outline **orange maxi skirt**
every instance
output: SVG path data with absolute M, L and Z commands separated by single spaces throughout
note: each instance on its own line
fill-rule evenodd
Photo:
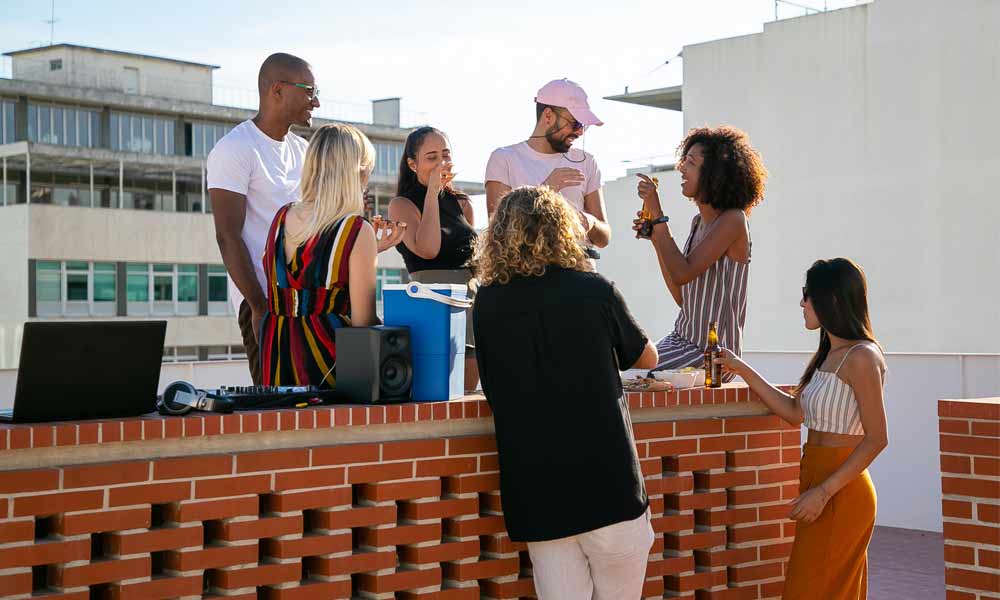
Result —
M 782 600 L 863 600 L 867 598 L 867 550 L 875 522 L 876 508 L 876 494 L 867 469 L 830 498 L 819 518 L 811 523 L 798 522 L 783 593 Z M 825 447 L 806 443 L 803 449 L 800 474 L 800 493 L 821 484 L 848 458 L 854 448 Z

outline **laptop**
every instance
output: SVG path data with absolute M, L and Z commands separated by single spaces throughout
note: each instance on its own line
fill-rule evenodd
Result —
M 27 423 L 67 420 L 128 417 L 155 412 L 156 396 L 162 360 L 166 321 L 48 321 L 25 323 L 24 327 L 13 409 L 0 410 L 0 422 Z

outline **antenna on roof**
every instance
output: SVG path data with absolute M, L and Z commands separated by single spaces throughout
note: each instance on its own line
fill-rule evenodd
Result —
M 51 15 L 50 19 L 43 21 L 50 25 L 50 46 L 54 44 L 54 24 L 60 20 L 55 18 L 55 0 L 51 0 Z

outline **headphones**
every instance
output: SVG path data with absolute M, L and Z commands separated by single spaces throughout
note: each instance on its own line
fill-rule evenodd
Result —
M 183 381 L 176 381 L 166 387 L 161 398 L 157 401 L 157 409 L 160 415 L 173 416 L 186 414 L 194 410 L 210 412 L 229 413 L 233 412 L 234 404 L 233 399 L 212 394 L 196 388 L 190 383 Z

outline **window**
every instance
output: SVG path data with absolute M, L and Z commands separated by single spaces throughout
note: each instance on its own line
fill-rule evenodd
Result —
M 193 362 L 199 360 L 198 346 L 181 346 L 177 347 L 164 347 L 163 362 L 167 363 L 178 362 Z
M 151 264 L 127 264 L 127 315 L 132 316 L 188 316 L 197 315 L 198 305 L 198 288 L 197 265 Z
M 375 174 L 394 176 L 398 175 L 398 169 L 403 153 L 403 144 L 398 142 L 374 142 L 376 154 Z
M 49 61 L 49 65 L 50 71 L 62 70 L 63 66 L 62 59 L 54 59 Z
M 209 265 L 207 270 L 208 272 L 208 315 L 231 315 L 233 312 L 228 296 L 228 280 L 225 267 L 220 265 Z
M 81 107 L 30 102 L 28 106 L 28 141 L 52 144 L 87 147 L 99 147 L 100 111 Z M 13 127 L 13 121 L 11 117 L 11 130 Z
M 32 184 L 31 202 L 38 204 L 53 204 L 63 206 L 92 206 L 89 187 L 45 184 Z
M 188 346 L 164 347 L 163 363 L 186 362 L 192 362 L 202 360 L 216 361 L 237 360 L 243 360 L 247 358 L 245 348 L 241 345 L 214 345 L 210 346 Z
M 0 143 L 10 143 L 15 141 L 15 129 L 14 120 L 15 102 L 4 99 L 0 101 Z
M 382 314 L 382 296 L 383 286 L 389 284 L 399 284 L 409 282 L 408 274 L 405 269 L 387 268 L 377 268 L 376 295 L 377 313 Z
M 119 112 L 112 112 L 110 116 L 110 149 L 130 152 L 174 155 L 174 132 L 175 122 L 170 118 Z
M 116 271 L 114 263 L 93 263 L 81 261 L 37 261 L 35 265 L 36 285 L 36 312 L 38 316 L 87 316 L 106 317 L 115 315 L 116 287 Z
M 189 124 L 189 145 L 187 154 L 196 157 L 202 157 L 207 156 L 216 143 L 233 127 L 228 124 L 204 122 L 193 122 Z

